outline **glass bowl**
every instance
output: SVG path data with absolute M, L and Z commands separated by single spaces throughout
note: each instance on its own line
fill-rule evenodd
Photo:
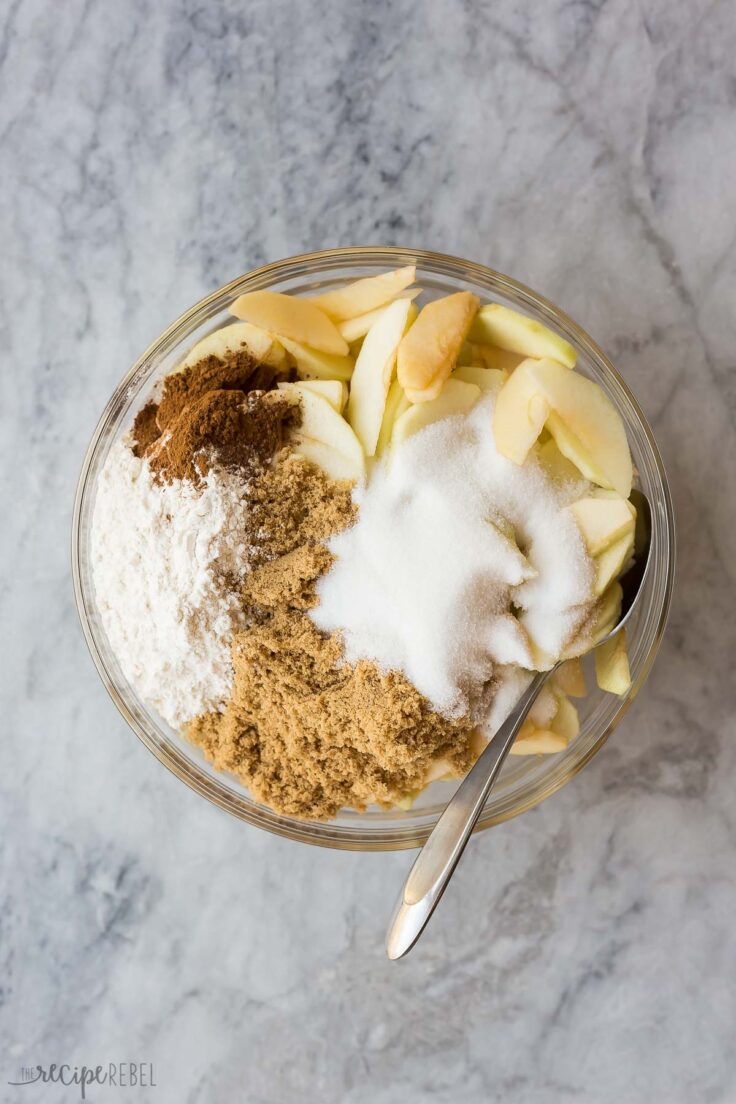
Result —
M 87 643 L 102 680 L 124 718 L 152 753 L 185 783 L 229 813 L 260 827 L 295 840 L 341 849 L 382 850 L 416 847 L 423 844 L 457 783 L 437 782 L 424 790 L 410 811 L 371 809 L 362 814 L 346 808 L 332 821 L 318 822 L 280 815 L 254 800 L 236 778 L 214 771 L 201 754 L 156 715 L 125 680 L 100 623 L 91 572 L 90 527 L 98 476 L 111 446 L 129 427 L 134 414 L 147 399 L 161 377 L 171 371 L 190 346 L 228 319 L 227 306 L 240 294 L 265 287 L 305 294 L 329 289 L 345 281 L 410 263 L 417 264 L 417 284 L 431 297 L 463 289 L 520 309 L 563 335 L 578 351 L 578 369 L 601 385 L 617 407 L 625 423 L 640 486 L 652 506 L 652 568 L 628 634 L 633 687 L 623 699 L 598 691 L 588 671 L 589 695 L 580 701 L 581 726 L 579 735 L 564 752 L 552 756 L 508 759 L 479 821 L 478 829 L 488 828 L 533 807 L 573 778 L 601 747 L 622 719 L 647 677 L 662 638 L 672 594 L 675 554 L 673 509 L 665 472 L 652 432 L 630 390 L 592 339 L 558 308 L 523 285 L 484 266 L 445 255 L 403 248 L 365 247 L 323 251 L 275 262 L 242 276 L 196 304 L 164 332 L 129 371 L 108 402 L 89 445 L 78 484 L 74 510 L 72 556 L 76 602 Z

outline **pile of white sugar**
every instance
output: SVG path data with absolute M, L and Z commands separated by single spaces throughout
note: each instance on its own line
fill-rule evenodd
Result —
M 497 453 L 492 430 L 493 395 L 488 395 L 467 416 L 445 419 L 418 433 L 393 454 L 354 495 L 360 509 L 356 524 L 328 542 L 338 560 L 317 586 L 321 604 L 309 614 L 320 630 L 343 632 L 346 661 L 373 660 L 383 669 L 400 669 L 437 711 L 449 716 L 470 715 L 476 724 L 485 721 L 501 686 L 538 664 L 541 656 L 554 661 L 591 612 L 593 568 L 568 504 L 581 493 L 581 487 L 556 483 L 533 455 L 520 467 Z
M 229 643 L 242 622 L 242 606 L 233 590 L 233 579 L 243 574 L 248 562 L 247 517 L 243 479 L 224 470 L 212 469 L 200 489 L 185 481 L 155 482 L 148 461 L 137 459 L 123 440 L 112 448 L 99 477 L 92 524 L 91 549 L 95 592 L 103 626 L 124 675 L 144 700 L 153 705 L 170 725 L 177 728 L 200 713 L 221 708 L 228 699 L 233 677 Z

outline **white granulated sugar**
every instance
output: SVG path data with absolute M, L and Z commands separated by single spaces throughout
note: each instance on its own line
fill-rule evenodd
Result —
M 533 667 L 541 654 L 555 660 L 591 610 L 592 598 L 592 566 L 573 516 L 567 509 L 571 490 L 554 482 L 533 455 L 520 467 L 497 453 L 492 430 L 493 395 L 488 395 L 466 416 L 445 419 L 416 434 L 384 464 L 376 469 L 369 484 L 354 493 L 360 510 L 356 524 L 328 542 L 338 560 L 318 585 L 320 605 L 309 614 L 323 631 L 343 631 L 346 660 L 371 659 L 384 669 L 400 669 L 439 712 L 451 717 L 469 713 L 476 723 L 486 720 L 504 672 Z
M 126 678 L 145 701 L 153 705 L 168 723 L 178 728 L 201 712 L 220 708 L 228 698 L 233 676 L 229 643 L 243 616 L 232 587 L 232 577 L 241 575 L 248 560 L 247 521 L 242 479 L 223 471 L 211 471 L 200 490 L 187 481 L 157 484 L 147 461 L 137 459 L 122 440 L 113 447 L 100 474 L 92 524 L 91 547 L 95 592 L 104 630 Z

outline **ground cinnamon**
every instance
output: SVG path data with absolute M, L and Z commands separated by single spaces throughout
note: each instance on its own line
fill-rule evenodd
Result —
M 239 471 L 247 478 L 264 466 L 281 447 L 288 427 L 299 423 L 299 405 L 291 396 L 282 391 L 245 393 L 239 390 L 211 390 L 184 405 L 165 431 L 148 452 L 151 468 L 158 477 L 166 480 L 187 479 L 195 483 L 205 476 L 213 465 Z
M 181 371 L 171 374 L 164 379 L 160 402 L 151 401 L 138 413 L 132 428 L 133 450 L 138 457 L 144 455 L 161 434 L 182 413 L 183 409 L 213 391 L 237 391 L 245 393 L 253 391 L 268 391 L 274 388 L 277 382 L 291 377 L 291 371 L 278 369 L 257 361 L 245 347 L 228 353 L 223 359 L 210 355 Z

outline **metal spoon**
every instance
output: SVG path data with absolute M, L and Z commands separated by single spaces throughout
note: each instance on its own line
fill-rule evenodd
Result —
M 386 953 L 394 961 L 406 954 L 418 939 L 432 914 L 454 871 L 514 740 L 531 707 L 548 679 L 558 667 L 559 663 L 554 668 L 536 675 L 510 715 L 500 727 L 450 800 L 413 865 L 394 910 L 386 938 Z M 621 615 L 616 625 L 596 646 L 619 631 L 630 617 L 641 591 L 650 561 L 651 531 L 651 509 L 643 492 L 633 490 L 630 498 L 636 508 L 635 555 L 632 565 L 620 579 L 623 591 Z

